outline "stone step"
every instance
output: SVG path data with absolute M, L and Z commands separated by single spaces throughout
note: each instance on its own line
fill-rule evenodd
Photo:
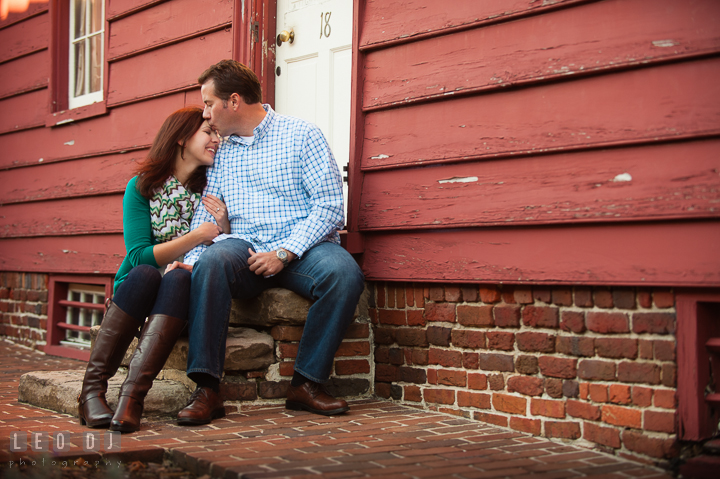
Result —
M 69 371 L 40 371 L 27 373 L 21 376 L 18 388 L 18 400 L 32 405 L 78 417 L 78 409 L 77 398 L 80 393 L 85 370 L 71 370 Z M 191 394 L 191 390 L 180 382 L 166 379 L 156 379 L 145 400 L 143 416 L 174 416 L 185 406 Z M 126 376 L 125 372 L 119 372 L 109 382 L 106 398 L 113 411 L 117 405 L 120 387 Z

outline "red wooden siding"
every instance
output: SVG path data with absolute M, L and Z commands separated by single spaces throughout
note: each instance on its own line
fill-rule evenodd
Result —
M 36 5 L 26 14 L 12 16 L 0 24 L 0 147 L 0 249 L 0 271 L 10 271 L 101 274 L 114 274 L 125 254 L 122 236 L 122 194 L 137 162 L 141 160 L 162 122 L 170 112 L 189 104 L 201 105 L 197 78 L 208 65 L 233 54 L 233 17 L 242 2 L 238 0 L 216 0 L 204 3 L 200 9 L 195 1 L 108 0 L 106 4 L 106 58 L 109 68 L 106 72 L 106 113 L 83 119 L 75 111 L 59 112 L 57 118 L 72 120 L 51 127 L 48 78 L 56 73 L 51 70 L 50 17 L 60 3 Z
M 520 1 L 454 2 L 452 8 L 428 0 L 356 2 L 357 19 L 355 123 L 354 176 L 351 180 L 350 236 L 364 233 L 364 268 L 368 280 L 455 282 L 511 282 L 720 286 L 720 174 L 720 60 L 720 4 L 711 0 L 622 0 L 547 2 Z

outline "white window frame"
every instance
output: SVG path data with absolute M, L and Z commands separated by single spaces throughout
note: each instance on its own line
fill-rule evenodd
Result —
M 105 287 L 101 285 L 70 283 L 68 289 L 66 300 L 78 303 L 83 303 L 95 305 L 105 305 Z M 65 322 L 70 325 L 89 327 L 100 325 L 103 318 L 104 309 L 91 308 L 79 306 L 80 307 L 67 306 Z M 90 332 L 83 332 L 71 329 L 66 329 L 65 334 L 65 338 L 59 342 L 63 346 L 81 348 L 90 348 L 91 344 Z
M 68 73 L 69 77 L 68 86 L 68 108 L 72 109 L 103 101 L 104 97 L 103 85 L 104 49 L 105 14 L 104 10 L 105 4 L 105 0 L 86 0 L 85 29 L 85 35 L 81 36 L 76 39 L 74 38 L 75 26 L 75 0 L 69 0 L 69 32 Z M 100 50 L 101 54 L 100 63 L 100 70 L 101 74 L 100 87 L 98 91 L 83 94 L 75 97 L 76 71 L 76 59 L 74 51 L 75 45 L 81 42 L 85 42 L 84 75 L 85 92 L 90 89 L 91 62 L 90 53 L 90 39 L 95 36 L 99 36 Z M 102 8 L 101 17 L 101 29 L 94 32 L 90 32 L 91 17 L 89 14 L 91 2 Z

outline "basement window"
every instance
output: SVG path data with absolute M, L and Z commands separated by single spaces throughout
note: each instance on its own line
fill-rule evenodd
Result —
M 106 299 L 111 297 L 112 289 L 111 277 L 75 276 L 57 276 L 51 275 L 50 280 L 46 352 L 48 354 L 85 360 L 89 360 L 90 344 L 90 331 L 93 326 L 100 325 L 104 316 Z

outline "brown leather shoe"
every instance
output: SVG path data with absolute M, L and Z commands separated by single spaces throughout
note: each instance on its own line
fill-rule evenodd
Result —
M 223 403 L 218 394 L 212 388 L 204 387 L 198 387 L 191 396 L 186 407 L 178 413 L 178 425 L 201 425 L 210 423 L 214 419 L 225 417 L 225 412 Z
M 299 386 L 289 386 L 287 393 L 286 408 L 292 410 L 305 410 L 317 414 L 328 416 L 343 413 L 349 410 L 349 408 L 346 401 L 332 397 L 327 391 L 323 385 L 312 381 L 308 381 Z

